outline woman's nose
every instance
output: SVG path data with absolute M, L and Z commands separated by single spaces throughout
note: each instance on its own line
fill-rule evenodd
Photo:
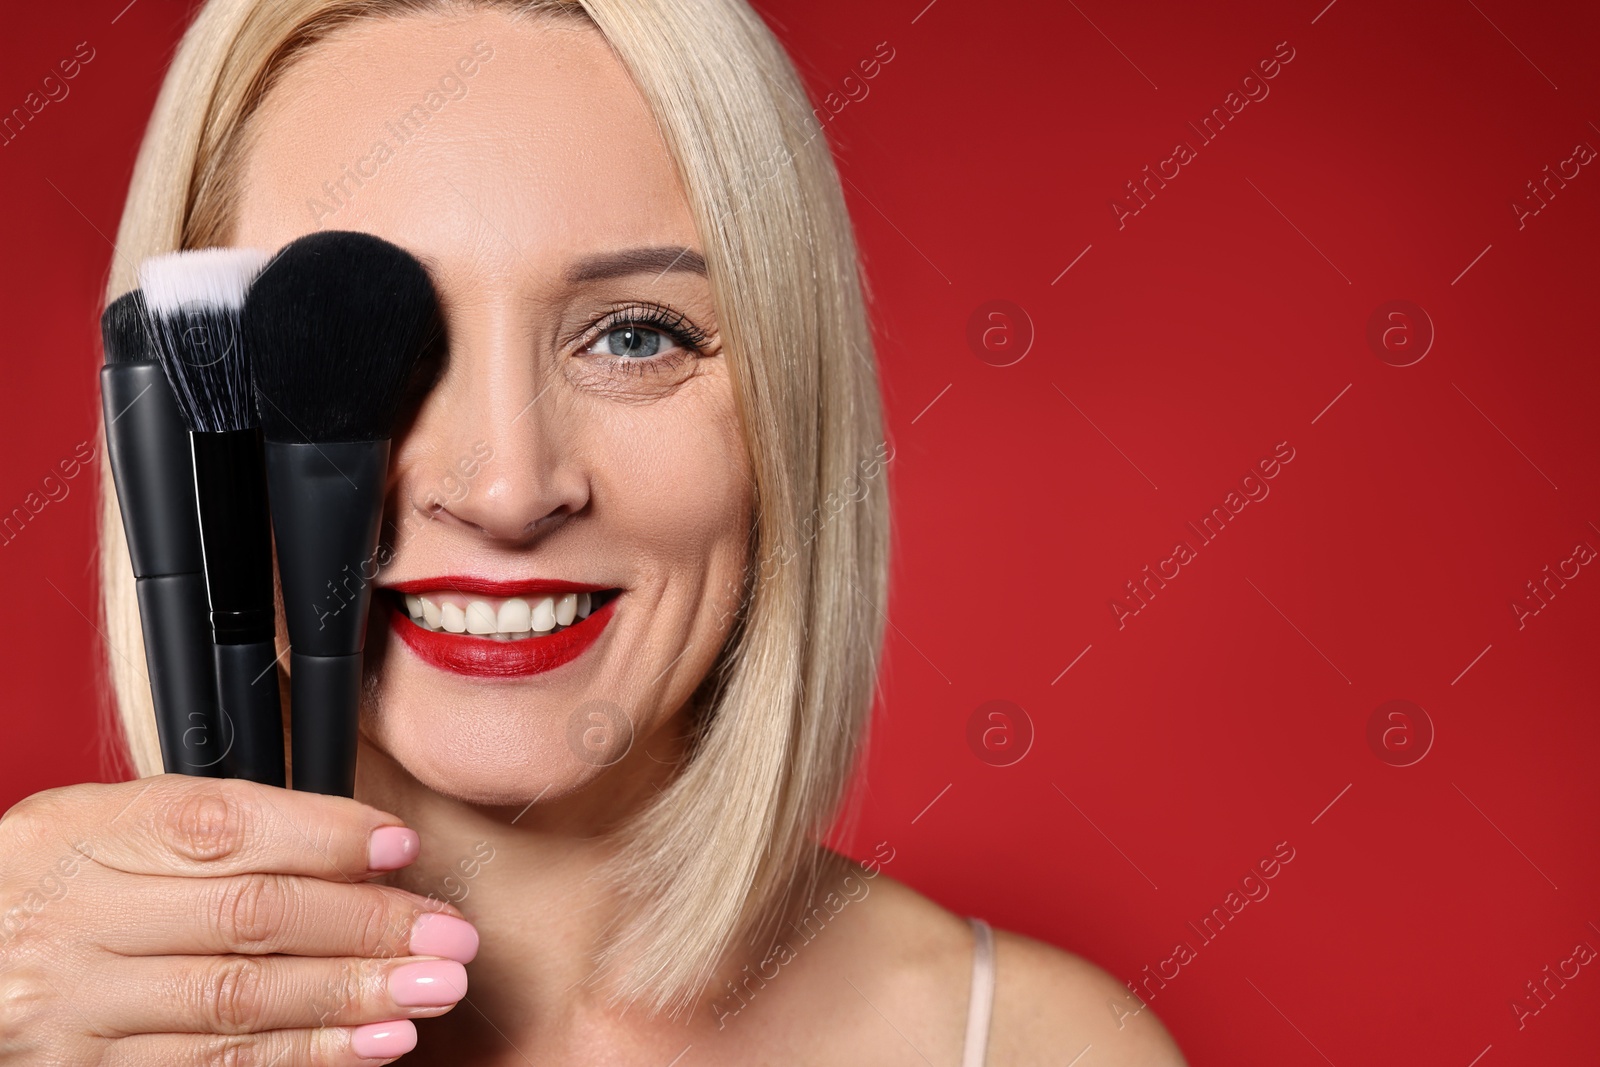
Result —
M 407 475 L 410 504 L 432 518 L 513 548 L 547 535 L 588 506 L 590 476 L 582 461 L 579 428 L 571 426 L 561 375 L 525 331 L 513 328 L 486 329 L 453 328 L 446 371 L 425 403 L 404 447 L 420 458 Z

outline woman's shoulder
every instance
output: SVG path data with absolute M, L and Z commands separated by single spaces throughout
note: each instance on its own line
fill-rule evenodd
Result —
M 1060 1064 L 1065 1051 L 1068 1062 L 1092 1046 L 1098 1067 L 1183 1067 L 1186 1063 L 1177 1046 L 1152 1009 L 1133 996 L 1124 984 L 1100 967 L 1078 955 L 1015 932 L 995 930 L 995 994 L 988 1063 L 1009 1065 Z
M 1103 1067 L 1184 1067 L 1186 1061 L 1152 1009 L 1140 1003 L 1121 982 L 1086 958 L 1022 934 L 998 928 L 993 930 L 994 987 L 986 1064 L 1027 1067 L 1036 1064 L 1060 1067 L 1090 1047 L 1095 1052 L 1087 1061 Z M 937 1029 L 937 1016 L 956 1021 L 956 1048 L 960 1048 L 971 995 L 976 937 L 971 922 L 881 872 L 870 877 L 872 907 L 863 909 L 857 951 L 879 953 L 893 965 L 883 968 L 901 1003 L 921 1003 L 927 1015 L 919 1029 Z

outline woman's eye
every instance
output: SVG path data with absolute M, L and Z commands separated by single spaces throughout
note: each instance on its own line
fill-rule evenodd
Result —
M 647 358 L 655 355 L 665 347 L 667 340 L 660 331 L 633 325 L 629 325 L 612 329 L 601 335 L 595 342 L 597 354 L 634 358 Z
M 583 358 L 571 364 L 574 373 L 593 373 L 592 383 L 605 381 L 610 389 L 623 379 L 631 380 L 631 388 L 648 384 L 653 389 L 675 385 L 693 374 L 699 357 L 704 354 L 710 338 L 678 311 L 661 305 L 642 304 L 619 310 L 593 326 L 595 332 L 582 350 Z

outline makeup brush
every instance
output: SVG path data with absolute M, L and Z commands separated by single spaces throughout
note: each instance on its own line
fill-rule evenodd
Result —
M 285 785 L 283 726 L 277 680 L 271 542 L 261 436 L 253 398 L 250 364 L 240 335 L 239 318 L 249 284 L 269 257 L 255 249 L 214 248 L 173 253 L 145 260 L 138 270 L 158 359 L 167 375 L 190 438 L 219 703 L 223 719 L 232 725 L 234 739 L 230 767 L 233 776 L 276 786 Z
M 188 434 L 167 379 L 156 358 L 141 292 L 136 289 L 109 303 L 100 320 L 106 363 L 100 374 L 102 404 L 110 464 L 132 564 L 163 766 L 168 773 L 223 777 L 228 744 L 219 727 L 195 493 Z
M 353 796 L 361 674 L 372 581 L 379 569 L 378 548 L 391 437 L 400 406 L 419 355 L 438 327 L 438 303 L 427 272 L 413 256 L 389 242 L 362 232 L 322 231 L 297 239 L 279 252 L 251 286 L 242 322 L 254 365 L 258 405 L 266 442 L 266 461 L 283 603 L 291 644 L 291 757 L 293 789 Z

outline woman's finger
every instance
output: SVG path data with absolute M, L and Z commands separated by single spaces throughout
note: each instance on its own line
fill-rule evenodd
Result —
M 469 962 L 479 945 L 476 930 L 442 903 L 387 886 L 366 883 L 338 884 L 311 877 L 255 873 L 219 878 L 147 877 L 116 887 L 114 897 L 96 902 L 103 917 L 94 936 L 100 948 L 123 956 L 265 954 L 280 953 L 301 956 L 391 958 L 414 955 L 438 955 Z M 94 887 L 109 896 L 110 887 Z
M 224 1036 L 185 1034 L 141 1035 L 106 1043 L 95 1062 L 103 1067 L 214 1067 L 219 1064 L 259 1067 L 275 1064 L 284 1067 L 361 1067 L 390 1062 L 415 1048 L 417 1028 L 408 1019 L 348 1028 L 281 1030 L 259 1034 Z
M 429 957 L 380 960 L 356 958 L 314 959 L 303 956 L 236 956 L 146 957 L 125 960 L 83 980 L 74 996 L 96 1006 L 92 1022 L 95 1033 L 112 1038 L 138 1034 L 183 1033 L 233 1035 L 329 1026 L 350 1027 L 388 1020 L 437 1016 L 451 1010 L 467 993 L 467 971 L 460 962 Z
M 167 874 L 208 877 L 259 871 L 304 875 L 340 882 L 356 881 L 410 864 L 419 852 L 419 837 L 396 817 L 347 798 L 281 789 L 242 780 L 163 775 L 117 785 L 76 788 L 70 803 L 48 791 L 27 799 L 19 816 L 68 841 L 99 865 L 134 874 Z M 103 803 L 85 803 L 90 787 L 108 793 Z

